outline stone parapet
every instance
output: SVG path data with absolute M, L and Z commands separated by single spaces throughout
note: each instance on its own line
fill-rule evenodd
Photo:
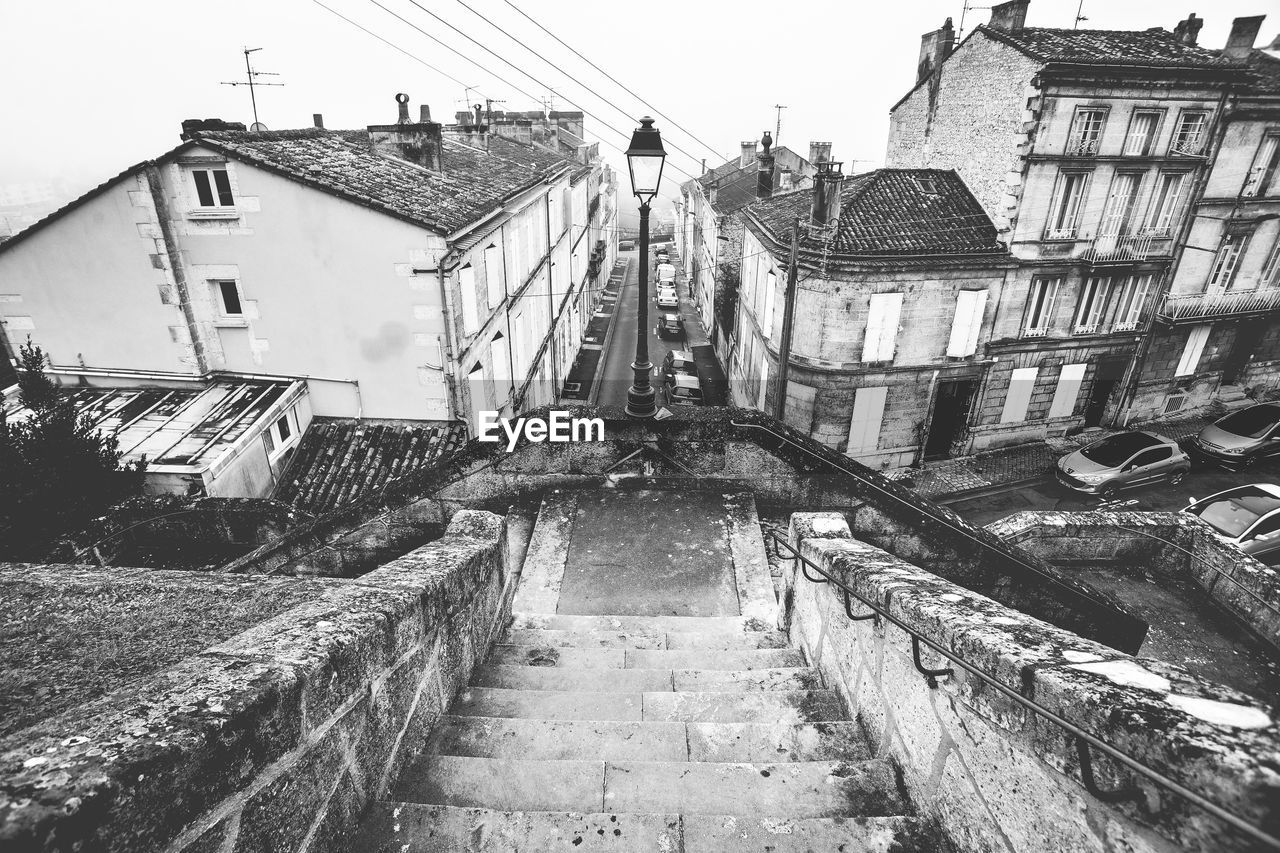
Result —
M 1093 748 L 1091 764 L 1099 787 L 1107 791 L 1133 786 L 1134 795 L 1109 803 L 1089 792 L 1083 783 L 1075 738 L 1059 725 L 1027 708 L 925 646 L 921 654 L 924 667 L 956 671 L 931 681 L 915 669 L 912 634 L 943 647 L 1012 691 L 1274 835 L 1280 825 L 1280 777 L 1273 758 L 1280 752 L 1280 728 L 1270 709 L 1235 691 L 1196 679 L 1177 667 L 1126 655 L 1006 607 L 851 537 L 841 515 L 832 513 L 793 514 L 789 540 L 806 557 L 907 627 L 907 631 L 885 620 L 850 621 L 838 589 L 804 580 L 793 560 L 787 563 L 789 634 L 866 727 L 881 757 L 890 757 L 901 767 L 904 782 L 921 811 L 941 825 L 959 850 L 1022 852 L 1053 850 L 1233 851 L 1258 849 L 1253 839 Z M 855 616 L 868 609 L 854 599 Z
M 368 802 L 383 795 L 480 660 L 509 612 L 510 584 L 503 519 L 484 511 L 457 512 L 444 537 L 354 580 L 316 585 L 314 597 L 247 631 L 185 659 L 162 672 L 18 732 L 0 742 L 0 847 L 8 853 L 55 850 L 337 852 Z M 97 570 L 106 585 L 113 569 Z

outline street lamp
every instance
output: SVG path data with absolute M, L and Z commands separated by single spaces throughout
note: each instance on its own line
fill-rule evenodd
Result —
M 651 365 L 648 354 L 647 297 L 649 253 L 649 223 L 650 203 L 657 194 L 666 155 L 658 130 L 653 127 L 654 119 L 646 116 L 640 119 L 641 126 L 634 131 L 630 146 L 626 152 L 633 193 L 640 200 L 639 271 L 636 352 L 632 367 L 634 371 L 634 383 L 628 391 L 626 413 L 633 418 L 652 418 L 656 411 L 655 394 L 650 382 Z

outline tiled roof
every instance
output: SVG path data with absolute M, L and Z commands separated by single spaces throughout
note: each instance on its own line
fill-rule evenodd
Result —
M 842 188 L 840 226 L 830 250 L 843 255 L 923 255 L 1002 254 L 1007 250 L 996 238 L 996 228 L 960 177 L 952 170 L 924 169 L 882 169 L 848 178 Z M 753 203 L 745 210 L 780 241 L 789 241 L 794 219 L 809 220 L 813 190 L 800 190 Z M 802 241 L 807 248 L 819 248 L 821 244 L 807 237 Z
M 723 215 L 738 211 L 756 199 L 758 176 L 758 161 L 754 160 L 747 166 L 739 166 L 740 158 L 734 158 L 695 179 L 703 188 L 704 192 L 709 198 L 711 187 L 716 189 L 716 200 L 713 206 L 719 214 Z M 784 145 L 773 149 L 775 156 L 784 151 L 791 153 Z M 775 171 L 774 184 L 776 189 L 779 179 L 779 173 Z M 803 157 L 799 157 L 802 163 L 808 163 Z
M 462 425 L 314 418 L 272 497 L 307 512 L 322 514 L 379 489 L 392 479 L 408 472 L 431 464 L 456 450 L 466 439 Z
M 1261 50 L 1253 50 L 1245 62 L 1250 74 L 1249 90 L 1251 94 L 1266 96 L 1280 96 L 1280 59 L 1275 56 Z
M 988 36 L 1009 44 L 1030 56 L 1043 62 L 1096 63 L 1119 65 L 1175 67 L 1206 67 L 1229 66 L 1229 62 L 1212 50 L 1182 43 L 1172 32 L 1160 28 L 1138 31 L 1083 30 L 1028 27 L 1011 32 L 984 26 L 978 28 Z
M 577 166 L 573 161 L 501 138 L 492 138 L 489 153 L 447 138 L 442 141 L 443 175 L 404 161 L 371 153 L 361 141 L 362 131 L 331 131 L 314 128 L 271 132 L 209 131 L 191 134 L 199 142 L 231 156 L 446 234 L 457 230 L 485 216 L 503 200 L 555 172 Z

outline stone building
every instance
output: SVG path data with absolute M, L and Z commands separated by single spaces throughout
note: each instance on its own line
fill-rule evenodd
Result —
M 728 362 L 734 403 L 775 413 L 782 390 L 779 378 L 791 236 L 798 224 L 801 230 L 784 420 L 799 431 L 868 465 L 891 467 L 967 452 L 972 442 L 967 423 L 996 363 L 980 355 L 990 338 L 1011 265 L 992 223 L 956 172 L 930 169 L 883 169 L 842 180 L 838 163 L 825 163 L 812 190 L 780 194 L 747 206 L 735 339 Z
M 963 177 L 992 219 L 1019 266 L 1006 290 L 987 355 L 995 364 L 974 432 L 976 449 L 1117 421 L 1143 340 L 1186 234 L 1189 208 L 1200 195 L 1230 90 L 1246 78 L 1243 70 L 1219 53 L 1195 45 L 1200 22 L 1194 15 L 1171 32 L 1159 28 L 1133 32 L 1050 29 L 1025 26 L 1028 0 L 1013 0 L 994 7 L 990 23 L 978 27 L 953 49 L 950 22 L 923 37 L 917 85 L 893 107 L 887 161 L 890 166 L 953 168 Z
M 423 107 L 421 120 L 411 120 L 407 95 L 398 95 L 399 120 L 357 131 L 309 129 L 253 133 L 219 121 L 185 123 L 181 146 L 126 170 L 0 246 L 0 316 L 11 341 L 30 337 L 43 347 L 56 375 L 85 384 L 106 373 L 127 371 L 139 382 L 190 380 L 222 374 L 305 380 L 311 411 L 320 416 L 470 422 L 477 410 L 516 411 L 551 401 L 575 356 L 598 289 L 595 283 L 615 228 L 612 179 L 604 165 L 580 145 L 577 160 L 472 128 L 443 128 Z

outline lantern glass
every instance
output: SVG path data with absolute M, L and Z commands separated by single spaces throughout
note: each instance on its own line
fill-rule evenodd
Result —
M 631 179 L 633 194 L 645 202 L 650 201 L 658 192 L 666 154 L 661 141 L 660 132 L 653 126 L 653 118 L 645 117 L 641 120 L 641 127 L 634 131 L 630 147 L 626 153 Z

